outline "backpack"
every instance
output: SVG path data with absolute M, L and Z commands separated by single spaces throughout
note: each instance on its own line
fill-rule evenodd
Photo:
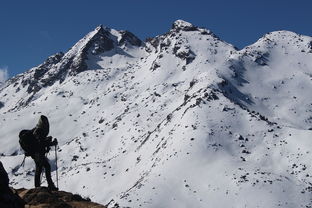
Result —
M 38 142 L 34 136 L 32 130 L 22 130 L 19 134 L 19 143 L 21 147 L 24 151 L 25 152 L 25 156 L 32 156 L 36 151 L 38 146 Z

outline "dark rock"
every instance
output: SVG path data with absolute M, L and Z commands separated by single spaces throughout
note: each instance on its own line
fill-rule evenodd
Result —
M 49 70 L 55 64 L 56 64 L 61 61 L 62 58 L 64 54 L 61 52 L 47 58 L 44 62 L 44 63 L 38 66 L 35 70 L 32 78 L 30 79 L 23 79 L 21 83 L 24 88 L 27 84 L 28 85 L 27 92 L 30 93 L 34 93 L 38 92 L 41 88 L 40 80 Z
M 138 47 L 142 45 L 142 41 L 138 38 L 132 33 L 128 31 L 120 31 L 120 32 L 122 36 L 118 44 L 120 45 L 128 43 L 134 46 L 138 46 Z
M 244 137 L 241 135 L 239 135 L 238 140 L 244 140 Z
M 155 61 L 152 63 L 151 69 L 149 70 L 154 71 L 161 66 L 160 65 L 160 64 Z
M 220 99 L 219 98 L 215 92 L 213 91 L 211 91 L 208 95 L 204 95 L 207 101 L 216 100 Z
M 181 51 L 179 51 L 179 47 L 175 47 L 173 50 L 174 54 L 181 59 L 186 61 L 186 65 L 191 63 L 195 58 L 196 57 L 195 53 L 191 50 L 189 49 Z
M 184 98 L 184 102 L 185 102 L 191 97 L 189 95 L 185 94 Z
M 157 48 L 160 43 L 161 39 L 160 37 L 157 37 L 153 38 L 148 38 L 147 37 L 146 42 L 148 42 L 155 48 Z
M 269 53 L 263 53 L 265 54 L 258 53 L 256 56 L 255 62 L 262 66 L 268 65 L 267 64 L 269 56 Z
M 247 154 L 252 154 L 247 150 L 242 150 L 242 153 Z
M 112 127 L 113 129 L 118 127 L 118 124 L 117 123 L 113 123 Z
M 154 91 L 154 95 L 158 97 L 162 97 L 161 96 L 159 93 L 155 92 Z
M 74 155 L 72 159 L 72 161 L 77 161 L 79 157 L 80 156 Z
M 198 29 L 198 27 L 194 26 L 191 24 L 182 20 L 179 20 L 175 21 L 172 25 L 172 29 L 176 31 L 181 31 L 179 30 L 186 31 L 197 31 Z
M 171 113 L 166 116 L 168 117 L 166 117 L 168 122 L 170 122 L 173 116 Z
M 29 189 L 31 190 L 22 189 L 18 190 L 18 192 L 21 197 L 26 203 L 26 205 L 34 207 L 39 207 L 62 208 L 80 208 L 84 207 L 89 208 L 89 207 L 96 208 L 105 208 L 105 206 L 91 202 L 90 201 L 89 199 L 85 199 L 79 195 L 77 194 L 72 194 L 67 192 L 61 191 L 51 191 L 46 187 L 38 187 L 40 188 Z
M 72 195 L 72 196 L 71 200 L 76 201 L 90 201 L 90 199 L 83 199 L 80 195 L 76 194 Z
M 7 173 L 4 168 L 0 160 L 0 193 L 2 193 L 6 191 L 8 191 L 9 187 L 9 179 Z
M 59 53 L 58 53 L 49 57 L 48 58 L 44 63 L 40 65 L 35 69 L 34 78 L 34 79 L 38 80 L 49 70 L 51 66 L 59 62 L 64 55 L 65 54 L 61 52 Z
M 101 118 L 98 123 L 100 124 L 104 122 L 104 118 Z
M 202 98 L 197 98 L 196 101 L 196 105 L 200 105 L 201 101 L 202 103 Z
M 9 186 L 9 180 L 8 175 L 3 166 L 1 162 L 0 163 L 0 207 L 3 208 L 23 208 L 25 203 L 24 202 Z
M 192 88 L 197 81 L 196 80 L 192 80 L 190 83 L 190 88 Z
M 311 40 L 309 44 L 308 45 L 309 50 L 310 48 L 309 53 L 312 53 L 312 42 Z
M 170 46 L 171 42 L 169 39 L 165 39 L 167 40 L 165 42 L 164 40 L 160 42 L 160 48 L 162 49 L 167 47 Z
M 186 65 L 190 64 L 195 58 L 195 55 L 191 55 L 191 56 L 186 57 Z

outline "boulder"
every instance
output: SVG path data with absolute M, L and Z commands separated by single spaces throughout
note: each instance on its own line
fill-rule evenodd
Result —
M 0 207 L 3 208 L 23 208 L 25 203 L 24 202 L 18 195 L 16 192 L 9 187 L 9 179 L 7 173 L 4 168 L 1 162 L 0 163 Z

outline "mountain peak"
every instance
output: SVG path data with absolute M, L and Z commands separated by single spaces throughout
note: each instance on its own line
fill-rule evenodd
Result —
M 191 31 L 196 29 L 198 27 L 196 27 L 190 23 L 186 21 L 182 20 L 176 20 L 172 25 L 172 29 L 174 30 L 178 30 Z
M 245 49 L 249 50 L 250 49 L 254 49 L 258 50 L 260 49 L 267 50 L 273 48 L 279 48 L 284 51 L 285 49 L 283 48 L 288 48 L 287 50 L 295 51 L 293 50 L 305 52 L 306 51 L 310 53 L 312 52 L 312 39 L 311 37 L 295 33 L 295 32 L 284 30 L 278 30 L 280 31 L 276 31 L 270 32 L 264 35 L 258 40 L 253 44 L 245 47 Z
M 101 24 L 97 26 L 93 31 L 89 32 L 89 34 L 93 34 L 95 35 L 99 33 L 102 34 L 109 34 L 111 32 L 111 28 L 104 26 Z
M 176 20 L 173 24 L 173 28 L 181 28 L 188 27 L 192 27 L 194 26 L 190 23 L 186 21 L 182 20 L 178 19 L 180 20 Z
M 99 30 L 103 29 L 103 25 L 101 24 L 99 25 L 95 28 L 96 31 L 100 31 Z

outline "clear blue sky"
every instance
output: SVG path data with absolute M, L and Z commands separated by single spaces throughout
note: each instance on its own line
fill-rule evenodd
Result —
M 210 29 L 222 39 L 240 48 L 252 43 L 268 32 L 279 30 L 289 30 L 312 37 L 312 0 L 194 0 L 121 0 L 117 1 L 95 0 L 56 0 L 52 1 L 38 0 L 2 0 L 0 4 L 0 69 L 7 68 L 11 77 L 41 63 L 49 56 L 60 51 L 64 52 L 87 33 L 100 24 L 116 29 L 127 29 L 143 40 L 148 37 L 153 37 L 168 31 L 175 20 L 182 19 L 198 26 Z

